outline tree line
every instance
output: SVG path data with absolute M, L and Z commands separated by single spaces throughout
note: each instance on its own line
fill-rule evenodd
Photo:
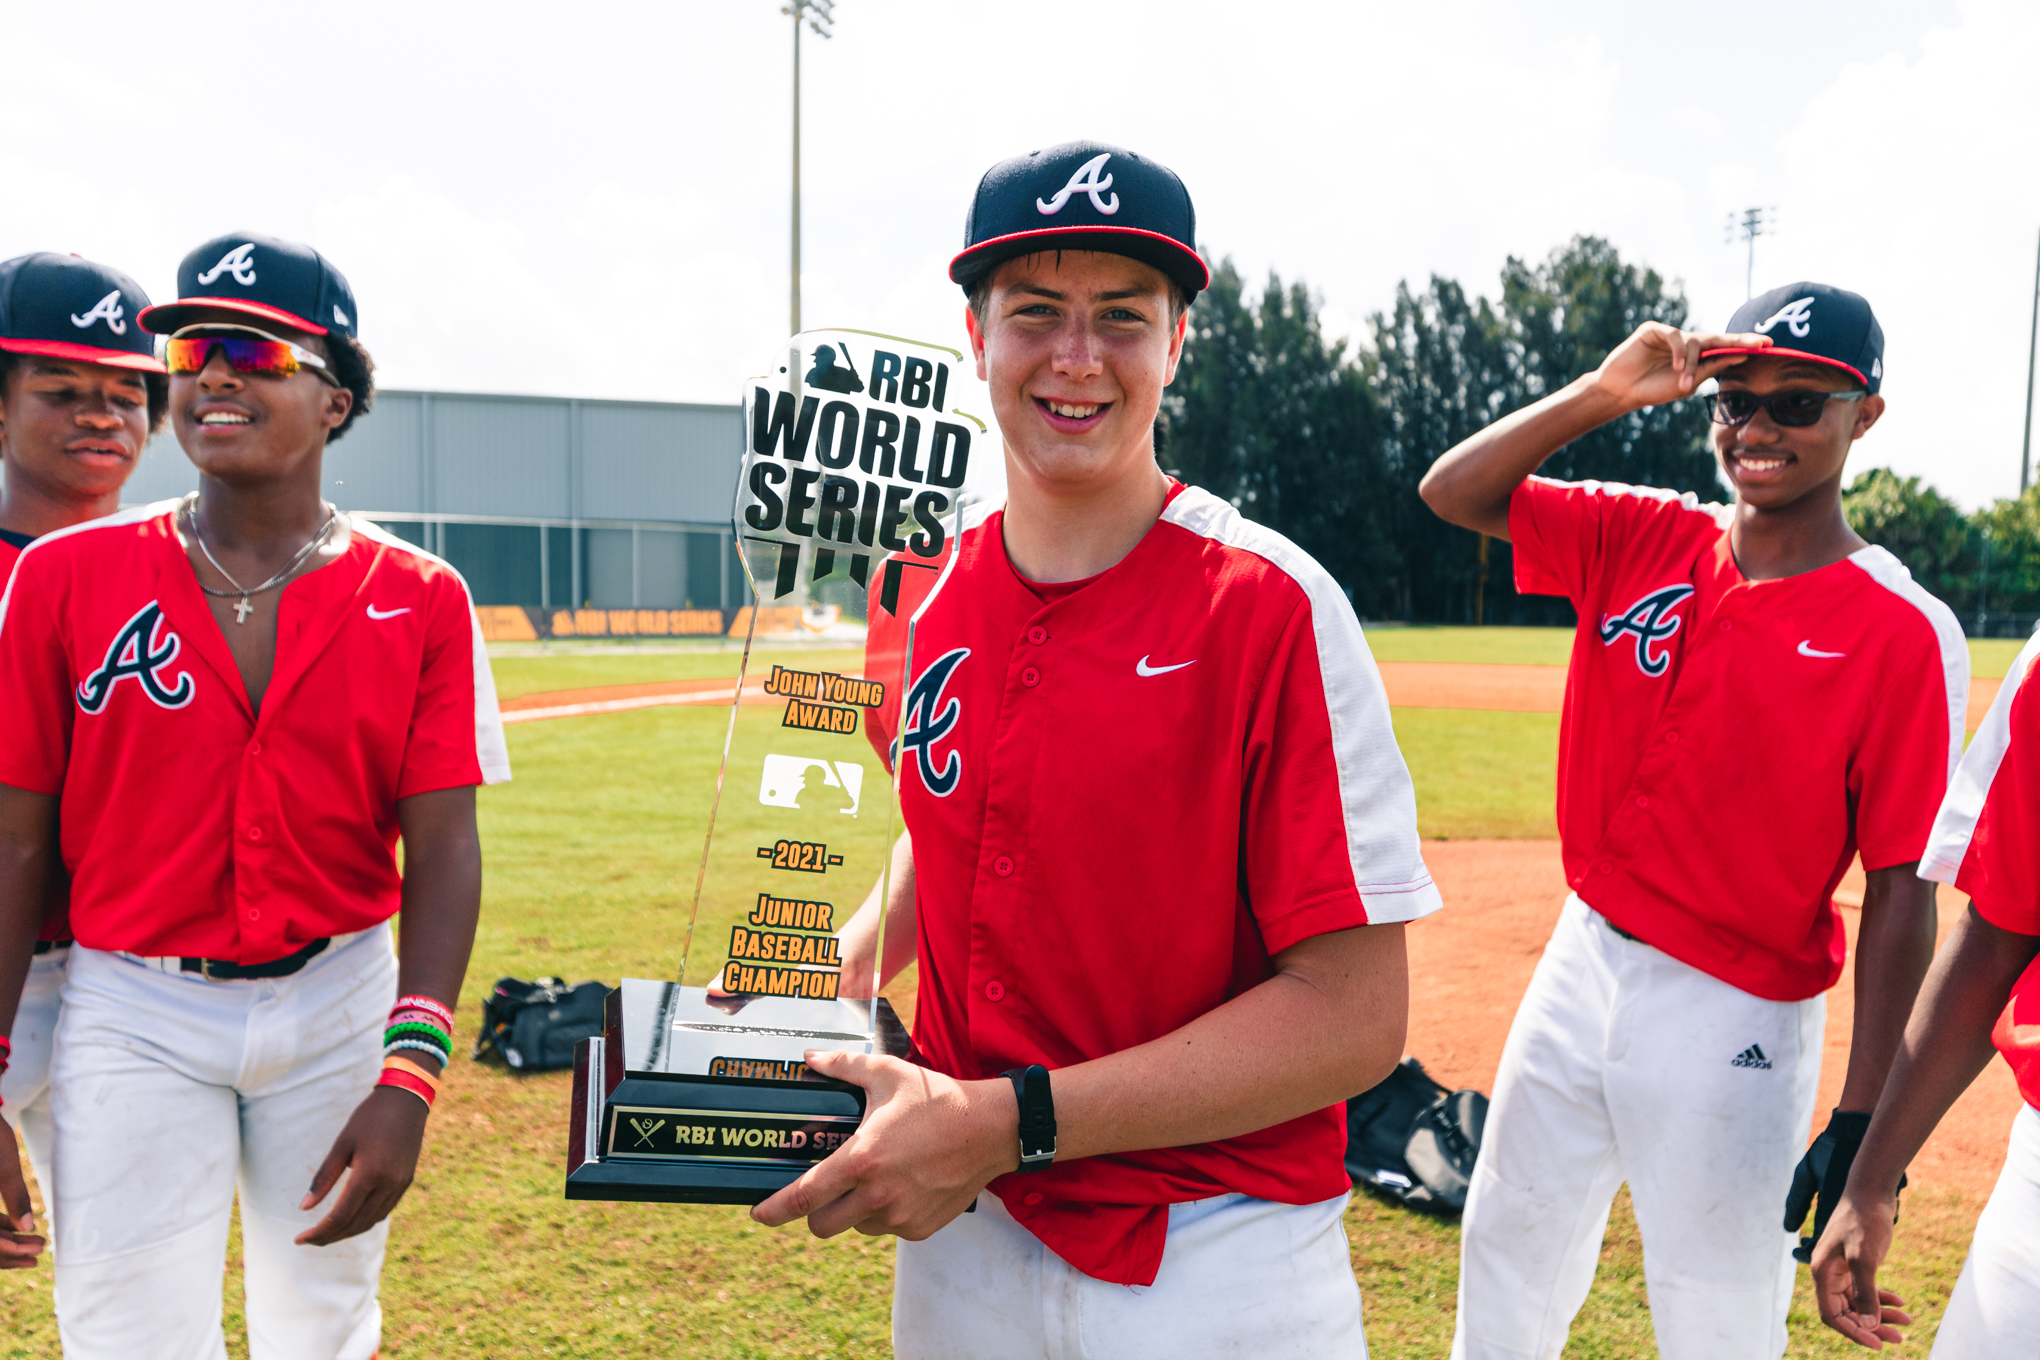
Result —
M 1417 484 L 1435 459 L 1483 425 L 1585 374 L 1644 320 L 1684 326 L 1689 312 L 1680 286 L 1621 258 L 1609 241 L 1581 235 L 1534 265 L 1511 257 L 1502 273 L 1498 298 L 1470 297 L 1458 282 L 1433 275 L 1422 291 L 1399 285 L 1392 311 L 1369 316 L 1362 344 L 1326 339 L 1310 289 L 1272 274 L 1256 293 L 1226 258 L 1191 312 L 1191 337 L 1158 425 L 1161 461 L 1181 478 L 1219 494 L 1312 553 L 1348 591 L 1363 618 L 1462 623 L 1570 623 L 1566 601 L 1515 593 L 1509 545 L 1440 522 L 1417 498 Z M 1878 468 L 1858 475 L 1845 490 L 1845 507 L 1859 534 L 1899 555 L 1922 583 L 1963 615 L 2040 612 L 2040 490 L 1967 516 L 1932 489 Z M 1544 475 L 1665 487 L 1723 501 L 1703 403 L 1689 399 L 1622 417 L 1560 450 L 1540 469 Z

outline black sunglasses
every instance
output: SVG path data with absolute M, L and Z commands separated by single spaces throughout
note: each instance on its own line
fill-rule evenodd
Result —
M 1832 392 L 1813 390 L 1788 389 L 1762 395 L 1740 390 L 1721 391 L 1708 398 L 1710 419 L 1715 423 L 1733 427 L 1744 425 L 1761 409 L 1765 410 L 1774 424 L 1781 427 L 1800 428 L 1813 426 L 1821 420 L 1828 400 L 1857 401 L 1868 395 L 1866 390 Z

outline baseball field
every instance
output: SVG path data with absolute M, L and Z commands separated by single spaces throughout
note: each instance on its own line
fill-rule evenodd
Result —
M 518 1076 L 460 1058 L 436 1112 L 417 1182 L 395 1216 L 384 1283 L 385 1357 L 875 1356 L 887 1353 L 891 1242 L 757 1229 L 739 1209 L 567 1203 L 561 1196 L 567 1075 Z M 737 654 L 711 645 L 699 650 L 506 650 L 494 660 L 517 778 L 481 795 L 487 878 L 482 925 L 461 1009 L 461 1043 L 473 1036 L 481 999 L 498 976 L 558 974 L 570 979 L 669 976 L 675 968 L 727 710 L 707 697 L 736 674 Z M 1489 1088 L 1509 1018 L 1566 892 L 1551 820 L 1558 711 L 1569 634 L 1561 629 L 1370 629 L 1416 784 L 1427 853 L 1448 910 L 1410 928 L 1413 1007 L 1409 1048 L 1445 1083 Z M 1905 1295 L 1921 1322 L 1908 1349 L 1924 1354 L 1998 1164 L 2017 1095 L 1997 1060 L 1915 1165 L 1887 1283 Z M 1373 1353 L 1386 1359 L 1444 1357 L 1450 1347 L 1458 1227 L 1361 1197 L 1346 1219 Z M 1584 1358 L 1652 1355 L 1640 1244 L 1626 1198 L 1618 1198 L 1595 1287 L 1567 1354 Z M 0 1357 L 56 1354 L 47 1262 L 39 1270 L 0 1275 Z M 1857 1354 L 1818 1324 L 1801 1278 L 1791 1355 Z M 1824 1109 L 1839 1084 L 1850 1012 L 1847 982 L 1831 997 Z M 2017 643 L 1973 643 L 1977 676 L 2001 677 Z M 802 649 L 801 667 L 858 665 L 856 654 Z M 245 1356 L 231 1268 L 227 1348 Z M 911 973 L 894 990 L 902 1011 L 912 1006 Z M 1944 929 L 1961 902 L 1943 890 Z

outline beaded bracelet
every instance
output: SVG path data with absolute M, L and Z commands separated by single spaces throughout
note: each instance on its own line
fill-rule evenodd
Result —
M 411 1038 L 404 1038 L 388 1042 L 385 1046 L 385 1054 L 390 1055 L 401 1049 L 411 1049 L 426 1052 L 445 1060 L 449 1059 L 448 1051 L 440 1045 L 423 1040 Z
M 452 1046 L 450 1034 L 439 1027 L 418 1022 L 408 1022 L 389 1026 L 385 1032 L 385 1043 L 399 1038 L 414 1037 L 431 1041 L 442 1047 L 450 1054 Z

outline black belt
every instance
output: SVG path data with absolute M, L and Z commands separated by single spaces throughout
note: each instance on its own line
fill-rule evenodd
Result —
M 300 971 L 315 957 L 324 951 L 331 942 L 330 936 L 313 941 L 294 953 L 271 961 L 254 964 L 244 964 L 228 961 L 189 957 L 181 957 L 181 972 L 200 974 L 208 980 L 258 980 L 291 976 Z
M 1620 937 L 1631 942 L 1643 943 L 1639 937 L 1615 925 L 1611 922 L 1607 922 L 1609 928 Z
M 39 956 L 49 953 L 58 948 L 67 948 L 73 944 L 74 940 L 67 938 L 53 941 L 45 941 L 39 940 L 34 947 L 34 954 Z

